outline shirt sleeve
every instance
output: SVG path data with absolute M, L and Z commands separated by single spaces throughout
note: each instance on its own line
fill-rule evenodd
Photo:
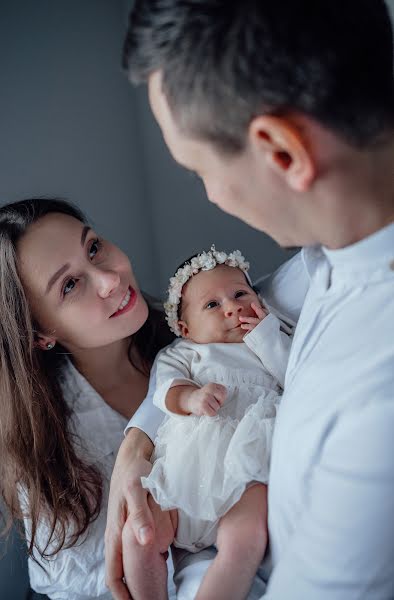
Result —
M 136 427 L 145 433 L 153 443 L 159 428 L 164 418 L 163 412 L 153 404 L 153 397 L 156 391 L 156 371 L 157 363 L 154 362 L 150 373 L 149 384 L 149 388 L 146 397 L 142 403 L 131 418 L 126 427 L 125 434 L 132 427 Z
M 157 362 L 155 362 L 151 370 L 148 392 L 146 397 L 132 417 L 126 427 L 125 434 L 131 428 L 135 427 L 141 430 L 150 438 L 153 444 L 157 431 L 164 418 L 163 412 L 153 404 L 153 399 L 156 389 L 156 372 Z
M 354 600 L 362 598 L 372 598 L 376 600 L 386 600 L 394 597 L 394 579 L 393 575 L 394 555 L 394 407 L 392 395 L 383 399 L 375 397 L 375 402 L 338 417 L 327 436 L 319 463 L 315 465 L 308 495 L 309 501 L 298 521 L 291 541 L 286 552 L 276 566 L 271 577 L 268 591 L 263 600 L 281 600 L 286 597 L 295 600 Z
M 285 320 L 289 320 L 290 324 L 297 323 L 310 283 L 310 278 L 306 266 L 304 256 L 304 250 L 302 250 L 282 265 L 272 274 L 258 279 L 255 283 L 255 287 L 263 297 L 268 306 L 274 308 L 277 315 Z
M 292 338 L 288 334 L 281 330 L 281 321 L 274 315 L 270 312 L 257 326 L 244 337 L 244 341 L 250 349 L 255 353 L 272 376 L 276 378 L 281 386 L 284 387 L 285 376 L 291 345 Z

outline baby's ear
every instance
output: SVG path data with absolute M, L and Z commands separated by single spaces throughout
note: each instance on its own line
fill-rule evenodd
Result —
M 182 320 L 178 320 L 178 325 L 181 331 L 181 333 L 182 337 L 187 338 L 189 335 L 189 330 L 186 322 Z

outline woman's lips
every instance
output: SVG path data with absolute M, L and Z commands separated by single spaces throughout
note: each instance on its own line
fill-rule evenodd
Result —
M 137 297 L 137 295 L 134 289 L 130 286 L 127 291 L 120 305 L 124 302 L 125 298 L 126 300 L 128 295 L 129 297 L 127 303 L 121 308 L 120 308 L 114 313 L 109 317 L 111 318 L 116 317 L 121 315 L 130 310 L 134 305 L 136 301 Z

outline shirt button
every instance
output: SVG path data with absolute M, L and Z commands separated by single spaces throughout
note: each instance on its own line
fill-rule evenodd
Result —
M 200 542 L 197 542 L 195 545 L 197 549 L 202 549 L 204 546 L 204 544 Z

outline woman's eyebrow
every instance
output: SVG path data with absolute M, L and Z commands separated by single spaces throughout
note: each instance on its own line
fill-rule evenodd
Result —
M 45 294 L 48 294 L 54 284 L 63 273 L 69 269 L 70 265 L 71 264 L 67 263 L 57 270 L 48 282 Z M 89 226 L 85 225 L 82 230 L 80 243 L 81 243 L 82 248 L 84 246 L 87 235 L 91 228 Z
M 87 235 L 91 228 L 90 226 L 86 225 L 83 228 L 81 236 L 81 244 L 82 248 L 84 246 Z
M 45 294 L 48 294 L 54 284 L 63 273 L 69 269 L 71 263 L 67 263 L 60 268 L 55 273 L 50 279 L 47 286 Z

